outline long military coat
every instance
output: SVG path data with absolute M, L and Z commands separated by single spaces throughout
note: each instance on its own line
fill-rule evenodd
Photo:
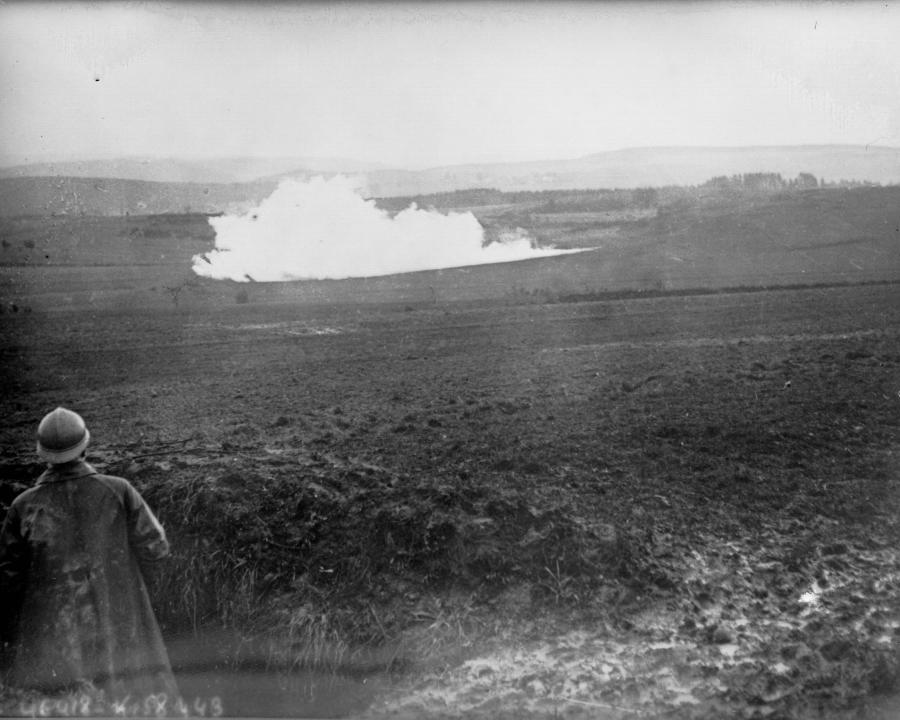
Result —
M 137 491 L 125 479 L 102 475 L 83 460 L 52 467 L 40 477 L 36 486 L 19 495 L 10 506 L 0 537 L 0 589 L 8 612 L 15 616 L 10 684 L 49 693 L 71 690 L 87 682 L 104 691 L 107 698 L 139 698 L 164 692 L 173 698 L 177 693 L 168 658 L 148 596 L 141 565 L 163 558 L 170 550 L 162 527 Z

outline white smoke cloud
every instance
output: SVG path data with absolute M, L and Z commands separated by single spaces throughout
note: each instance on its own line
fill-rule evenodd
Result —
M 193 257 L 193 271 L 198 275 L 218 279 L 272 281 L 380 276 L 414 271 L 514 261 L 560 254 L 573 251 L 533 247 L 528 237 L 518 234 L 484 245 L 484 229 L 470 212 L 444 214 L 411 206 L 392 217 L 369 200 L 361 198 L 350 179 L 339 176 L 330 179 L 314 178 L 306 182 L 286 180 L 257 208 L 240 215 L 227 215 L 208 219 L 216 232 L 215 251 Z

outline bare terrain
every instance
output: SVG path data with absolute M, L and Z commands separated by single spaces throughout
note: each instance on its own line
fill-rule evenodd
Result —
M 193 280 L 187 270 L 191 256 L 212 246 L 202 215 L 4 219 L 2 226 L 2 496 L 5 505 L 40 472 L 32 450 L 35 421 L 59 403 L 83 413 L 95 439 L 88 458 L 100 468 L 129 477 L 158 512 L 173 541 L 173 559 L 153 582 L 153 593 L 183 692 L 193 698 L 218 698 L 232 715 L 413 717 L 890 718 L 900 709 L 900 571 L 897 478 L 900 467 L 900 262 L 896 187 L 810 192 L 752 202 L 623 209 L 569 208 L 566 216 L 521 201 L 474 208 L 488 229 L 520 225 L 536 236 L 577 232 L 597 249 L 580 255 L 496 266 L 337 282 L 243 284 Z M 3 710 L 15 714 L 29 700 L 7 688 Z

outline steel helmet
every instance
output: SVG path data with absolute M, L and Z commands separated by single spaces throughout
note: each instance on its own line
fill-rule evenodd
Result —
M 78 458 L 88 445 L 91 436 L 84 421 L 78 414 L 63 407 L 58 407 L 43 418 L 39 425 L 37 433 L 37 452 L 40 457 L 51 464 L 62 464 Z

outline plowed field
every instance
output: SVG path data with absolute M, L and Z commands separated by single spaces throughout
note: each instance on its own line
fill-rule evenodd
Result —
M 254 715 L 367 712 L 374 717 L 858 717 L 888 717 L 900 665 L 900 570 L 897 480 L 900 475 L 900 284 L 561 303 L 271 305 L 18 313 L 1 315 L 3 503 L 37 476 L 32 434 L 40 416 L 60 403 L 83 413 L 95 439 L 88 460 L 132 479 L 158 511 L 174 540 L 173 569 L 156 584 L 158 611 L 179 659 L 200 654 L 213 627 L 259 645 L 255 669 L 285 676 L 292 657 L 308 669 L 327 665 L 338 679 L 315 704 L 291 703 L 285 684 L 260 680 Z M 239 672 L 249 659 L 229 645 L 202 666 Z M 220 684 L 215 687 L 241 715 L 252 711 Z M 189 686 L 200 675 L 184 660 L 180 670 Z

